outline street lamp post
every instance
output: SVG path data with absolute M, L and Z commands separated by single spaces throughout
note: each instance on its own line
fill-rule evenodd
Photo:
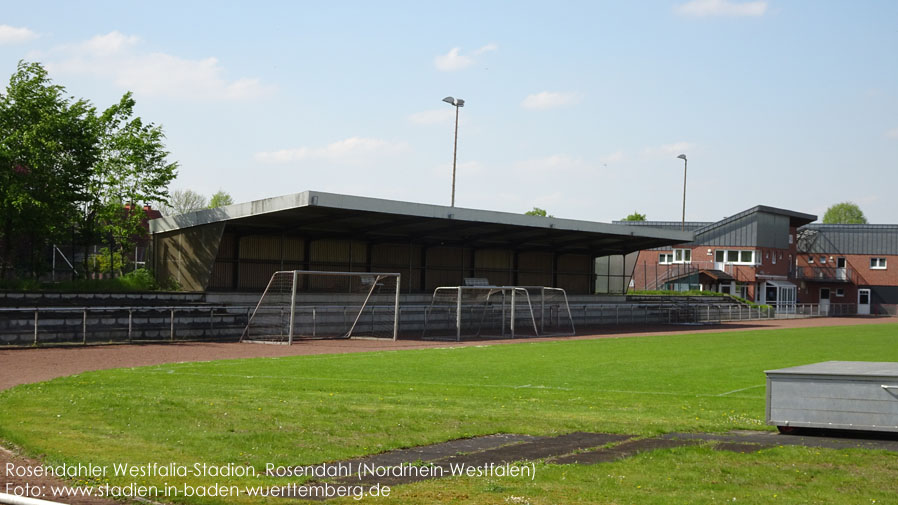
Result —
M 456 107 L 455 131 L 455 135 L 453 153 L 452 180 L 451 185 L 451 206 L 454 207 L 455 197 L 456 162 L 457 156 L 458 123 L 459 112 L 459 108 L 464 106 L 465 101 L 462 99 L 456 99 L 450 96 L 443 99 L 443 101 Z
M 687 166 L 688 162 L 685 154 L 681 154 L 676 158 L 684 160 L 684 173 L 683 194 L 682 217 L 681 226 L 681 230 L 684 231 L 685 229 L 685 216 L 686 194 L 686 182 Z

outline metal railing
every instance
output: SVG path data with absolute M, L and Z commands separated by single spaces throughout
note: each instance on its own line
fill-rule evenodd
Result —
M 241 306 L 119 306 L 115 307 L 64 307 L 0 308 L 0 345 L 10 345 L 58 343 L 86 344 L 92 342 L 135 342 L 188 340 L 198 338 L 230 338 L 232 329 L 245 326 L 250 308 Z
M 805 266 L 794 268 L 790 271 L 791 277 L 798 280 L 836 282 L 851 282 L 854 273 L 853 270 L 847 267 L 838 268 L 836 267 L 816 267 Z
M 810 303 L 800 303 L 790 307 L 786 307 L 780 308 L 777 312 L 777 318 L 823 317 L 835 317 L 857 315 L 857 305 L 852 303 L 832 303 L 828 304 Z

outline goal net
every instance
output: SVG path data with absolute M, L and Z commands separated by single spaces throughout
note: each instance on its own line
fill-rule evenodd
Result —
M 533 305 L 534 312 L 538 325 L 540 336 L 575 336 L 575 328 L 565 289 L 560 288 L 544 287 L 525 287 L 529 294 Z
M 528 291 L 519 287 L 507 287 L 457 286 L 436 288 L 430 305 L 425 312 L 423 338 L 461 340 L 467 338 L 509 338 L 538 336 L 537 322 Z
M 346 338 L 386 338 L 395 340 L 398 336 L 399 294 L 400 274 L 392 273 L 305 271 L 275 271 L 251 315 L 241 338 L 241 342 L 253 342 L 290 344 L 299 339 Z

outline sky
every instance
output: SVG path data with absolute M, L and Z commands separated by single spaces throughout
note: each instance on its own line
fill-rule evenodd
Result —
M 652 221 L 681 219 L 684 163 L 676 156 L 687 155 L 686 220 L 714 221 L 760 204 L 823 216 L 828 205 L 844 201 L 857 202 L 871 223 L 898 223 L 898 2 L 891 0 L 731 0 L 392 2 L 386 1 L 190 2 L 1 1 L 0 6 L 0 78 L 7 80 L 20 60 L 40 62 L 69 93 L 104 109 L 132 90 L 138 116 L 163 127 L 171 159 L 181 165 L 172 189 L 190 189 L 208 195 L 223 189 L 240 202 L 310 190 L 449 205 L 456 109 L 441 100 L 447 96 L 465 99 L 458 125 L 456 206 L 518 213 L 540 206 L 556 217 L 608 222 L 638 211 Z

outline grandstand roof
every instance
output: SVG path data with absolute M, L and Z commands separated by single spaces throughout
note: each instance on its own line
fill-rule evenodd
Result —
M 150 233 L 164 233 L 199 226 L 224 222 L 227 230 L 239 233 L 255 233 L 354 238 L 371 241 L 512 248 L 519 250 L 550 250 L 558 252 L 592 253 L 597 255 L 626 253 L 638 250 L 691 241 L 694 233 L 685 231 L 575 220 L 370 198 L 313 191 L 304 192 L 156 219 L 150 222 Z

